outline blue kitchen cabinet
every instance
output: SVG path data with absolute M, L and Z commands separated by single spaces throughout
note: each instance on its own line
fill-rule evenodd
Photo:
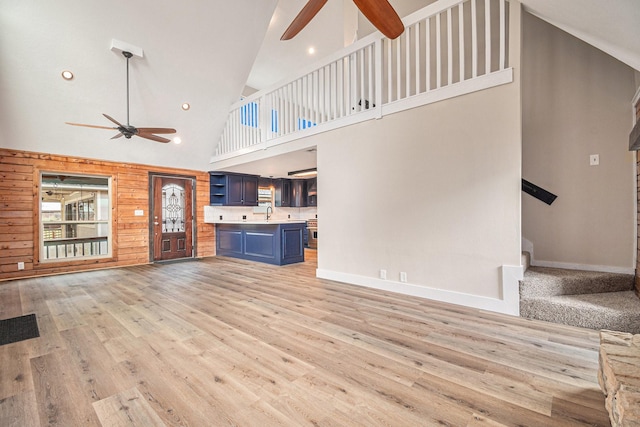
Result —
M 258 206 L 258 181 L 259 177 L 254 175 L 237 174 L 222 172 L 209 172 L 210 178 L 210 205 L 235 206 Z
M 275 191 L 275 195 L 274 199 L 276 207 L 291 207 L 291 180 L 287 179 L 273 179 Z
M 303 236 L 305 228 L 304 222 L 268 223 L 216 223 L 216 249 L 217 255 L 232 257 L 278 265 L 285 265 L 304 261 L 304 240 Z
M 307 187 L 307 206 L 312 207 L 318 206 L 317 205 L 317 178 L 311 178 L 306 181 Z
M 291 195 L 291 207 L 307 207 L 307 180 L 303 179 L 296 179 L 291 181 Z

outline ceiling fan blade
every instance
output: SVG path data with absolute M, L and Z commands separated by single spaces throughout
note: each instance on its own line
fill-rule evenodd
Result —
M 171 128 L 137 128 L 139 133 L 145 133 L 149 134 L 153 133 L 164 134 L 172 134 L 177 132 L 175 129 Z
M 387 37 L 391 39 L 395 39 L 403 33 L 404 29 L 404 25 L 394 9 L 387 0 L 353 0 L 356 5 L 360 10 L 375 27 Z
M 281 40 L 289 40 L 297 35 L 311 20 L 327 2 L 327 0 L 309 0 L 292 22 L 281 37 Z
M 123 133 L 119 133 L 111 138 L 109 139 L 115 139 L 119 138 L 123 136 Z
M 77 123 L 65 122 L 66 124 L 76 126 L 87 127 L 101 129 L 107 129 L 111 130 L 114 129 L 118 129 L 114 127 L 99 126 L 97 125 L 81 124 Z
M 166 143 L 170 142 L 171 140 L 166 138 L 150 134 L 144 133 L 137 133 L 137 136 L 147 139 L 152 140 L 157 142 Z
M 109 120 L 117 125 L 119 126 L 117 127 L 126 127 L 108 115 L 103 113 L 103 116 L 107 118 Z

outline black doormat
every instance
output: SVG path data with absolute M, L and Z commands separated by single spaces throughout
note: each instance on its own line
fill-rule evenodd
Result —
M 0 345 L 3 345 L 17 342 L 33 338 L 40 337 L 35 313 L 3 320 L 0 320 Z

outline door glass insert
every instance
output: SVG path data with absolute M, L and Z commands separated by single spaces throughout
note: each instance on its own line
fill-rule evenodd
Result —
M 185 192 L 184 188 L 176 184 L 172 183 L 162 187 L 162 233 L 185 232 Z

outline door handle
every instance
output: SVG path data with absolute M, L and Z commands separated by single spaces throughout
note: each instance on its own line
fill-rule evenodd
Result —
M 158 226 L 156 225 L 159 225 L 159 222 L 155 221 L 154 224 L 154 225 Z

